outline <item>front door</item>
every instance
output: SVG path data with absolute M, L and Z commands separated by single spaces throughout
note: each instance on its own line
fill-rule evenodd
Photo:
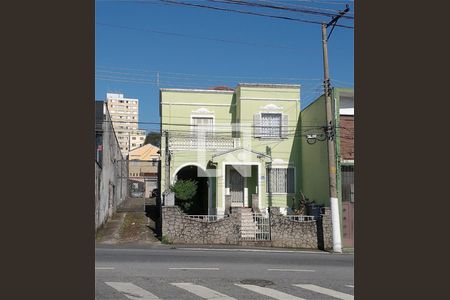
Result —
M 244 205 L 244 179 L 242 175 L 237 171 L 233 168 L 230 168 L 230 184 L 231 206 L 234 207 L 243 207 Z

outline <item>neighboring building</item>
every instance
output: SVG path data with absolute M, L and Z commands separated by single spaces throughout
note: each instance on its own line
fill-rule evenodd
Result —
M 123 156 L 127 156 L 130 150 L 143 146 L 146 134 L 144 130 L 138 129 L 139 101 L 138 99 L 124 98 L 124 95 L 119 93 L 107 93 L 106 98 L 106 103 L 111 116 L 111 118 L 120 146 Z
M 297 183 L 300 175 L 300 136 L 296 135 L 300 111 L 300 86 L 287 84 L 250 84 L 240 83 L 235 90 L 223 88 L 203 90 L 197 89 L 160 89 L 161 143 L 161 191 L 165 191 L 168 185 L 179 179 L 196 179 L 198 184 L 197 214 L 213 214 L 222 215 L 228 211 L 230 207 L 252 207 L 256 210 L 264 211 L 270 206 L 278 206 L 285 214 L 292 207 L 294 198 L 299 196 L 300 187 Z M 170 154 L 166 162 L 167 148 Z M 166 185 L 166 175 L 170 182 Z M 164 166 L 170 163 L 170 169 Z
M 159 148 L 147 143 L 146 145 L 142 146 L 131 151 L 128 157 L 129 179 L 132 184 L 130 188 L 130 194 L 132 197 L 134 192 L 139 191 L 141 193 L 134 193 L 134 194 L 143 197 L 139 194 L 144 194 L 146 198 L 150 198 L 152 190 L 158 187 L 159 152 Z
M 337 193 L 339 201 L 343 247 L 353 247 L 354 239 L 354 224 L 353 219 L 354 215 L 353 211 L 355 198 L 354 197 L 354 92 L 352 88 L 333 88 L 331 97 L 333 102 L 333 113 L 336 130 L 335 140 Z M 325 98 L 323 95 L 302 110 L 300 119 L 301 121 L 301 131 L 307 135 L 310 139 L 302 139 L 301 154 L 302 176 L 301 175 L 300 185 L 305 196 L 317 203 L 329 206 L 329 183 L 328 152 L 324 132 L 319 126 L 326 126 L 326 113 Z
M 120 150 L 119 143 L 114 130 L 108 110 L 104 101 L 95 101 L 95 131 L 96 135 L 95 168 L 95 225 L 97 229 L 103 225 L 114 213 L 118 205 L 125 199 L 127 192 L 127 183 L 126 179 L 127 171 L 127 165 L 123 163 L 124 159 Z

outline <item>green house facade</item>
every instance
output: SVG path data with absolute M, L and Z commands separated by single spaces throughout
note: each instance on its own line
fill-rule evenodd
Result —
M 354 225 L 353 221 L 354 197 L 354 88 L 333 88 L 331 92 L 333 124 L 336 129 L 334 138 L 335 142 L 336 186 L 338 199 L 341 234 L 344 247 L 353 247 L 354 238 Z M 308 138 L 301 139 L 301 177 L 300 184 L 306 197 L 326 206 L 330 205 L 328 156 L 327 141 L 320 136 L 324 133 L 314 126 L 325 126 L 326 120 L 325 97 L 322 95 L 301 111 L 300 122 L 300 130 Z
M 247 84 L 241 83 L 234 89 L 160 89 L 161 142 L 161 172 L 160 176 L 161 192 L 165 191 L 179 179 L 193 179 L 197 181 L 196 205 L 190 213 L 202 215 L 223 215 L 233 207 L 251 207 L 255 210 L 264 211 L 270 206 L 278 206 L 285 214 L 292 207 L 294 198 L 299 196 L 301 177 L 301 136 L 297 134 L 299 124 L 300 106 L 300 85 L 282 84 Z

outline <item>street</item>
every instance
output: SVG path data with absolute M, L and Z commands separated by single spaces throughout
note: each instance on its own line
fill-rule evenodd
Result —
M 96 248 L 96 300 L 111 299 L 230 299 L 353 299 L 354 287 L 354 277 L 353 270 L 354 258 L 353 254 L 333 254 L 325 252 L 284 250 L 199 248 L 177 248 L 165 245 L 145 246 L 112 246 L 102 245 Z

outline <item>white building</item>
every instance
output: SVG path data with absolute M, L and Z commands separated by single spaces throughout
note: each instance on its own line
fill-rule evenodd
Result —
M 125 98 L 123 94 L 117 93 L 107 93 L 106 98 L 106 103 L 111 116 L 111 118 L 115 132 L 119 142 L 120 148 L 124 157 L 128 155 L 129 151 L 144 145 L 146 134 L 145 130 L 138 129 L 139 99 Z

